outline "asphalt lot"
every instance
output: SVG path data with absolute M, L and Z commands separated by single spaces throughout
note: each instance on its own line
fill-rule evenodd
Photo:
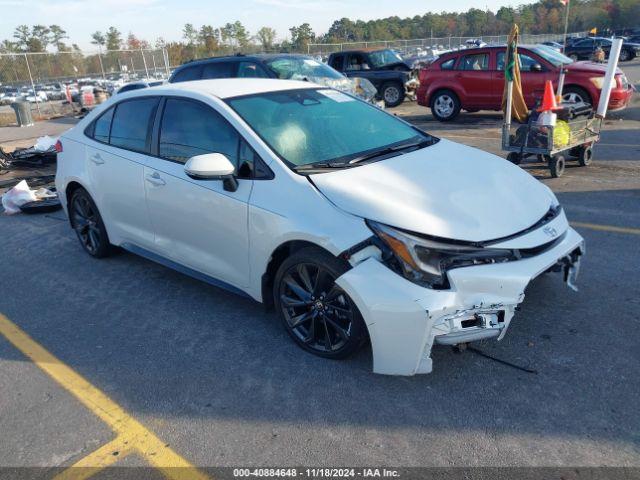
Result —
M 56 467 L 76 465 L 99 448 L 98 465 L 163 465 L 175 455 L 189 466 L 640 466 L 640 338 L 637 314 L 640 308 L 640 94 L 628 110 L 609 115 L 591 167 L 569 168 L 561 179 L 550 179 L 547 171 L 532 163 L 523 166 L 557 193 L 570 219 L 588 242 L 577 294 L 565 287 L 557 274 L 540 277 L 526 290 L 527 297 L 503 341 L 477 344 L 486 353 L 538 370 L 537 374 L 523 372 L 469 352 L 457 354 L 447 347 L 434 347 L 434 373 L 407 378 L 372 375 L 369 349 L 346 361 L 332 362 L 306 354 L 291 342 L 273 313 L 265 313 L 260 304 L 232 295 L 125 252 L 99 261 L 85 255 L 61 212 L 43 216 L 0 216 L 0 240 L 3 246 L 0 308 L 0 370 L 0 466 L 40 466 L 35 473 L 48 478 Z M 455 124 L 435 123 L 428 110 L 407 102 L 395 112 L 436 135 L 500 154 L 499 113 L 463 114 Z M 632 82 L 640 86 L 640 61 L 622 66 Z M 128 455 L 131 444 L 141 445 Z

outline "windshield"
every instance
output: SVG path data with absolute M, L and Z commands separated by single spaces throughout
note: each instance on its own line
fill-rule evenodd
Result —
M 337 79 L 344 79 L 344 76 L 332 68 L 309 57 L 286 57 L 269 60 L 265 62 L 277 75 L 281 79 L 286 79 L 299 80 L 311 77 Z
M 374 51 L 369 53 L 369 59 L 372 67 L 377 68 L 387 65 L 396 63 L 403 62 L 402 57 L 397 53 L 392 50 L 384 49 L 385 50 Z
M 573 60 L 565 55 L 550 47 L 545 45 L 539 45 L 531 48 L 532 51 L 540 56 L 557 67 L 573 63 Z
M 291 166 L 296 167 L 330 162 L 332 167 L 349 165 L 349 161 L 376 151 L 399 145 L 423 142 L 434 142 L 433 138 L 413 128 L 404 122 L 377 108 L 341 92 L 330 89 L 302 89 L 257 94 L 229 99 L 227 102 L 275 152 Z

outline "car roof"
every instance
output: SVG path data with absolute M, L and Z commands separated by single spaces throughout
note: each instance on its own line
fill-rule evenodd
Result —
M 155 86 L 150 88 L 131 91 L 126 93 L 132 97 L 134 96 L 148 94 L 152 92 L 169 95 L 173 93 L 178 93 L 189 91 L 212 95 L 221 99 L 254 94 L 311 88 L 323 87 L 311 82 L 274 79 L 254 78 L 229 78 L 227 79 L 219 79 L 199 80 L 166 84 Z
M 392 48 L 384 47 L 368 47 L 366 48 L 346 50 L 345 50 L 338 52 L 334 52 L 331 54 L 339 54 L 356 53 L 360 53 L 364 52 L 369 53 L 377 51 L 388 50 L 393 50 Z
M 506 49 L 506 43 L 501 45 L 489 45 L 480 47 L 470 48 L 455 50 L 441 54 L 439 59 L 446 58 L 455 55 L 466 55 L 473 54 L 477 52 L 483 53 L 489 50 L 502 49 Z M 516 47 L 530 50 L 535 48 L 538 44 L 520 44 Z
M 262 53 L 260 54 L 246 55 L 242 54 L 222 56 L 207 57 L 207 58 L 191 60 L 177 67 L 176 70 L 191 66 L 217 62 L 232 61 L 239 61 L 253 60 L 262 61 L 276 58 L 297 57 L 310 57 L 309 55 L 303 54 L 277 53 Z

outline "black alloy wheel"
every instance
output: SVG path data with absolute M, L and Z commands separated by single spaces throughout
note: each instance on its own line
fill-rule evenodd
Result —
M 95 204 L 86 191 L 82 189 L 78 189 L 72 196 L 69 212 L 72 227 L 75 231 L 82 246 L 89 255 L 99 258 L 106 256 L 110 251 L 110 246 L 105 228 L 101 217 Z
M 298 252 L 284 262 L 278 272 L 274 289 L 276 306 L 287 331 L 300 347 L 316 355 L 333 359 L 345 358 L 353 353 L 361 346 L 365 333 L 364 323 L 357 308 L 346 292 L 334 282 L 347 268 L 340 260 L 318 249 L 308 248 Z

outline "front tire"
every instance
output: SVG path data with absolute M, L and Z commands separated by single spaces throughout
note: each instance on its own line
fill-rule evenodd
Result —
M 301 348 L 317 356 L 334 359 L 346 358 L 358 350 L 366 337 L 366 327 L 357 307 L 344 290 L 342 290 L 334 281 L 350 268 L 347 263 L 316 247 L 308 247 L 296 252 L 282 263 L 275 277 L 274 286 L 274 303 L 286 331 Z
M 562 96 L 563 102 L 572 103 L 578 103 L 582 102 L 592 104 L 591 96 L 583 89 L 579 87 L 573 86 L 569 86 L 564 89 Z
M 548 158 L 548 164 L 552 178 L 557 178 L 561 177 L 564 173 L 565 169 L 565 160 L 564 156 L 560 155 L 556 155 Z
M 109 241 L 106 229 L 97 207 L 88 192 L 82 188 L 78 188 L 72 195 L 69 207 L 69 216 L 72 227 L 75 231 L 83 249 L 91 256 L 97 258 L 102 258 L 108 256 L 111 252 L 111 245 Z
M 383 85 L 381 89 L 381 96 L 384 101 L 387 108 L 391 108 L 395 107 L 399 105 L 403 102 L 405 98 L 405 94 L 404 87 L 397 83 L 391 82 Z
M 507 156 L 507 160 L 515 165 L 520 165 L 522 161 L 522 155 L 516 152 L 510 152 Z
M 580 166 L 584 167 L 588 166 L 592 163 L 593 155 L 593 151 L 591 146 L 587 145 L 579 148 L 578 155 L 578 161 Z
M 441 90 L 434 94 L 431 100 L 431 110 L 434 117 L 438 120 L 442 122 L 450 121 L 457 117 L 461 108 L 461 104 L 456 94 L 448 90 Z

